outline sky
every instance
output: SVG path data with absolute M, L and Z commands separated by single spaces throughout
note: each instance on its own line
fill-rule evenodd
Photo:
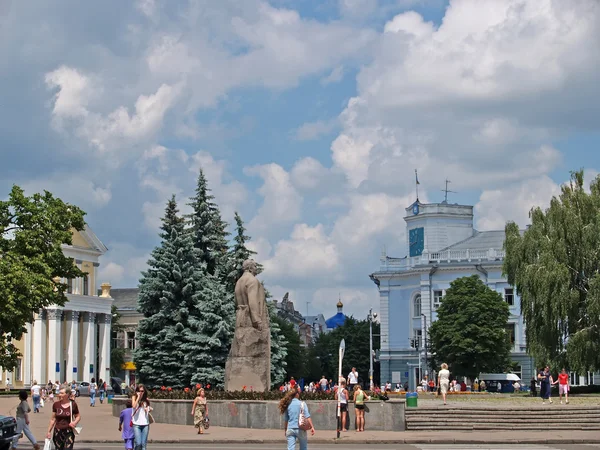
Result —
M 502 229 L 508 219 L 525 227 L 531 206 L 545 207 L 574 170 L 585 168 L 588 179 L 600 170 L 600 2 L 593 0 L 280 0 L 160 1 L 0 0 L 0 197 L 5 197 L 14 183 L 31 193 L 47 190 L 87 211 L 86 221 L 110 250 L 101 260 L 100 279 L 120 288 L 136 286 L 152 249 L 159 243 L 158 226 L 168 198 L 175 193 L 184 213 L 202 167 L 225 219 L 231 223 L 236 210 L 246 223 L 258 261 L 266 268 L 261 276 L 276 299 L 288 292 L 300 313 L 333 315 L 340 296 L 346 313 L 361 318 L 379 307 L 378 292 L 367 275 L 377 270 L 383 247 L 389 256 L 405 256 L 405 209 L 415 201 L 415 169 L 419 169 L 420 201 L 443 201 L 444 179 L 451 179 L 449 201 L 475 205 L 475 227 L 480 230 Z

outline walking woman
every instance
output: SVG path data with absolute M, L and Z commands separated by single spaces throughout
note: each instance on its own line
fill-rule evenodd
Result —
M 201 388 L 197 391 L 197 395 L 194 401 L 191 414 L 194 418 L 194 425 L 198 430 L 198 434 L 204 434 L 204 429 L 205 419 L 208 415 L 208 407 L 204 389 Z
M 302 408 L 305 419 L 310 427 L 311 435 L 316 434 L 308 408 L 305 403 L 299 400 L 300 392 L 296 385 L 286 392 L 279 404 L 280 413 L 284 414 L 285 424 L 285 434 L 287 441 L 287 450 L 295 450 L 296 442 L 299 442 L 300 450 L 307 450 L 307 431 L 300 428 L 299 420 Z
M 19 435 L 24 434 L 29 440 L 33 446 L 34 450 L 40 450 L 40 446 L 38 444 L 29 427 L 30 422 L 29 419 L 29 414 L 31 410 L 27 401 L 28 395 L 27 390 L 21 390 L 19 393 L 19 398 L 20 402 L 16 410 L 17 432 Z M 18 445 L 18 437 L 13 440 L 12 448 L 16 449 Z
M 81 419 L 78 406 L 76 402 L 70 400 L 71 390 L 69 387 L 64 387 L 59 390 L 58 399 L 52 406 L 52 414 L 46 438 L 50 439 L 52 437 L 56 450 L 72 450 L 75 440 L 75 428 Z
M 152 410 L 148 397 L 148 393 L 144 385 L 140 384 L 136 388 L 136 392 L 132 398 L 132 406 L 134 411 L 132 417 L 134 433 L 135 450 L 146 450 L 146 447 L 148 438 L 150 421 L 150 413 Z
M 438 381 L 437 385 L 442 395 L 444 405 L 446 405 L 446 396 L 449 388 L 450 374 L 447 363 L 443 363 L 441 366 L 441 370 L 438 373 Z
M 98 384 L 98 389 L 100 402 L 102 405 L 105 397 L 106 385 L 106 384 L 102 379 L 99 379 Z
M 365 420 L 364 414 L 365 406 L 364 404 L 365 398 L 370 399 L 364 392 L 359 384 L 357 384 L 354 389 L 354 395 L 353 399 L 355 406 L 355 411 L 357 426 L 357 432 L 364 432 Z
M 550 370 L 548 366 L 539 371 L 538 378 L 541 381 L 540 394 L 545 405 L 546 400 L 549 400 L 549 403 L 553 403 L 551 396 L 551 387 L 553 383 L 552 376 L 551 378 Z
M 90 405 L 91 407 L 95 407 L 95 401 L 97 390 L 98 387 L 96 383 L 95 378 L 92 378 L 91 381 L 89 389 L 90 399 Z

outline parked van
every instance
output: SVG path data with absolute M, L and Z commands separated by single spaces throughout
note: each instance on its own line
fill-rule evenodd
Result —
M 485 381 L 487 387 L 487 391 L 490 392 L 510 393 L 514 392 L 513 384 L 518 381 L 521 385 L 521 380 L 519 376 L 515 374 L 511 373 L 480 373 L 478 378 L 480 382 Z M 498 383 L 502 384 L 501 385 L 501 389 L 498 391 Z

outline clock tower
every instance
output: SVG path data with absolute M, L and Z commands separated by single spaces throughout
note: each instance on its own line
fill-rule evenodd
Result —
M 420 257 L 425 250 L 430 253 L 437 252 L 451 245 L 473 236 L 473 206 L 443 203 L 424 204 L 417 200 L 413 204 L 406 208 L 406 215 L 404 219 L 407 225 L 407 245 L 409 257 Z

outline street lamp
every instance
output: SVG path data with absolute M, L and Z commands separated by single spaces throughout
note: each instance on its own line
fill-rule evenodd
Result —
M 370 383 L 369 387 L 370 391 L 374 391 L 373 374 L 373 341 L 372 324 L 373 320 L 377 318 L 377 312 L 373 313 L 371 308 L 367 319 L 369 321 L 370 337 L 370 343 L 369 347 L 370 351 L 369 364 L 369 375 Z
M 428 358 L 427 354 L 428 350 L 427 345 L 427 317 L 426 315 L 422 313 L 421 315 L 423 318 L 424 322 L 423 331 L 424 342 L 425 362 L 425 372 L 427 375 L 428 371 Z

